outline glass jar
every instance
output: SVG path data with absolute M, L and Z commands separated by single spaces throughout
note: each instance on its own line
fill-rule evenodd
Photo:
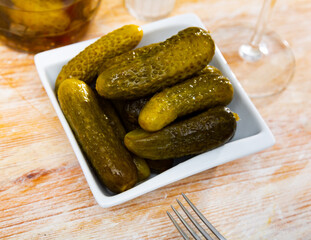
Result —
M 99 6 L 101 0 L 0 0 L 0 40 L 4 41 L 8 46 L 19 49 L 31 52 L 38 52 L 52 48 L 62 46 L 76 41 L 83 36 L 86 31 L 89 21 L 91 20 Z
M 127 8 L 131 14 L 132 15 L 138 19 L 146 21 L 152 21 L 160 19 L 165 17 L 170 14 L 170 13 L 173 9 L 174 8 L 175 0 L 125 0 L 125 4 Z

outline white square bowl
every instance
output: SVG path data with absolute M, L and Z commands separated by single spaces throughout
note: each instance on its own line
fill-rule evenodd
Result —
M 67 135 L 92 192 L 96 200 L 100 206 L 105 208 L 120 204 L 171 183 L 214 167 L 245 156 L 262 150 L 273 145 L 275 141 L 271 132 L 234 75 L 217 47 L 214 58 L 210 64 L 219 68 L 224 75 L 229 78 L 233 85 L 235 91 L 233 100 L 229 106 L 234 112 L 238 113 L 241 119 L 238 123 L 236 132 L 234 138 L 226 144 L 216 149 L 196 156 L 184 161 L 177 162 L 175 166 L 160 174 L 153 174 L 146 180 L 138 184 L 134 187 L 122 193 L 114 194 L 102 186 L 91 169 L 87 160 L 83 154 L 68 123 L 65 118 L 58 103 L 54 90 L 55 80 L 63 65 L 85 48 L 98 39 L 94 39 L 47 51 L 35 55 L 35 62 L 39 76 L 45 89 Z M 204 26 L 198 17 L 193 14 L 185 14 L 162 20 L 142 26 L 144 33 L 143 39 L 138 47 L 153 43 L 162 41 L 175 34 L 182 29 L 193 26 L 204 28 Z

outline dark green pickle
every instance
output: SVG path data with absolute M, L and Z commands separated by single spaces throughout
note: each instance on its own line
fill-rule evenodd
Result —
M 146 160 L 137 156 L 133 155 L 133 159 L 136 166 L 138 170 L 138 177 L 139 181 L 146 179 L 150 175 L 150 171 L 154 172 L 155 173 L 160 173 L 165 171 L 173 166 L 173 159 L 159 160 L 156 161 L 147 159 Z M 135 129 L 139 128 L 138 122 L 138 118 L 140 111 L 145 104 L 150 98 L 150 97 L 146 98 L 143 98 L 135 100 L 123 102 L 121 109 L 123 113 L 122 115 L 130 130 L 129 131 L 135 130 Z
M 215 50 L 215 44 L 209 33 L 202 29 L 197 27 L 191 27 L 183 30 L 177 34 L 166 40 L 157 44 L 152 44 L 150 51 L 146 50 L 146 53 L 140 54 L 133 60 L 128 62 L 128 58 L 119 58 L 119 64 L 115 64 L 104 70 L 99 76 L 96 83 L 96 90 L 100 95 L 110 99 L 137 99 L 154 93 L 161 89 L 175 84 L 190 76 L 204 68 L 213 58 Z M 141 50 L 137 49 L 132 51 L 132 55 Z M 144 49 L 148 49 L 147 45 Z M 129 57 L 126 53 L 125 56 Z
M 116 135 L 122 142 L 123 144 L 124 137 L 126 134 L 126 132 L 120 119 L 115 109 L 110 101 L 106 99 L 102 98 L 99 99 L 100 106 L 107 117 L 111 126 L 114 130 Z
M 151 54 L 152 51 L 157 51 L 157 48 L 158 44 L 156 42 L 155 44 L 151 44 L 146 46 L 141 47 L 131 51 L 127 51 L 122 54 L 115 56 L 104 61 L 100 68 L 99 73 L 101 73 L 107 69 L 107 68 L 118 67 L 123 67 L 127 65 L 131 62 L 133 62 L 138 59 L 144 56 Z
M 149 96 L 145 97 L 133 100 L 121 100 L 119 101 L 115 100 L 114 102 L 119 102 L 117 103 L 119 110 L 119 114 L 122 115 L 122 118 L 126 123 L 128 131 L 134 130 L 140 127 L 138 123 L 138 118 L 140 113 L 142 109 L 152 96 Z M 206 74 L 207 73 L 214 74 L 222 74 L 220 70 L 213 66 L 209 65 L 194 75 Z M 120 55 L 112 59 L 117 59 L 121 57 L 121 55 Z M 127 59 L 131 59 L 133 58 L 129 58 Z
M 109 33 L 105 35 L 95 42 L 86 48 L 73 58 L 65 65 L 63 67 L 56 80 L 55 86 L 56 94 L 60 83 L 69 78 L 74 78 L 90 83 L 99 73 L 100 68 L 103 68 L 102 64 L 108 59 L 126 52 L 132 49 L 139 43 L 142 38 L 143 34 L 142 30 L 139 26 L 133 25 L 126 25 Z
M 61 108 L 73 131 L 79 143 L 102 183 L 110 190 L 117 193 L 122 192 L 134 186 L 137 181 L 137 171 L 130 154 L 121 142 L 111 125 L 109 119 L 100 106 L 95 94 L 91 88 L 85 82 L 75 79 L 67 79 L 60 85 L 58 93 L 58 98 Z
M 103 111 L 106 115 L 109 120 L 109 122 L 115 133 L 117 137 L 124 145 L 124 138 L 126 134 L 126 131 L 117 113 L 112 104 L 109 100 L 102 98 L 100 98 L 100 105 Z M 138 181 L 141 181 L 149 177 L 150 173 L 150 169 L 148 165 L 145 160 L 132 154 L 132 158 L 135 165 L 137 169 L 138 179 Z
M 150 169 L 148 164 L 147 163 L 145 159 L 139 157 L 134 155 L 133 158 L 134 163 L 137 169 L 138 175 L 138 181 L 142 181 L 146 179 L 150 176 Z
M 140 128 L 140 127 L 138 123 L 138 117 L 137 120 L 133 122 L 127 117 L 129 117 L 127 113 L 124 110 L 126 102 L 121 100 L 112 100 L 112 102 L 116 109 L 120 117 L 125 128 L 127 132 Z
M 152 96 L 148 96 L 146 97 L 145 97 L 133 100 L 124 100 L 120 110 L 122 113 L 123 117 L 127 119 L 129 123 L 136 125 L 136 127 L 131 129 L 132 130 L 139 128 L 138 122 L 138 118 L 140 113 L 142 109 Z M 206 74 L 207 73 L 213 74 L 217 74 L 221 75 L 222 74 L 220 70 L 213 66 L 209 65 L 194 75 Z M 119 56 L 114 59 L 121 57 Z
M 176 158 L 194 154 L 198 154 L 207 151 L 211 150 L 224 144 L 232 138 L 236 129 L 236 120 L 237 115 L 232 112 L 228 107 L 219 106 L 210 109 L 200 114 L 185 120 L 173 123 L 157 132 L 148 132 L 142 129 L 138 129 L 131 132 L 126 135 L 124 141 L 127 148 L 136 155 L 146 159 L 157 160 Z
M 127 122 L 133 126 L 135 126 L 134 129 L 130 129 L 133 130 L 139 128 L 138 121 L 138 117 L 142 108 L 148 101 L 151 97 L 146 97 L 138 99 L 135 100 L 113 101 L 117 106 L 119 114 L 122 116 L 122 119 Z
M 139 117 L 139 124 L 145 131 L 158 131 L 176 119 L 176 118 L 184 116 L 190 113 L 202 110 L 216 106 L 224 106 L 230 103 L 233 97 L 233 88 L 229 80 L 225 77 L 213 71 L 208 72 L 206 68 L 203 73 L 195 76 L 183 82 L 166 89 L 154 95 L 145 105 L 141 111 Z
M 152 97 L 146 97 L 135 100 L 127 101 L 126 101 L 124 105 L 124 110 L 125 114 L 129 120 L 129 121 L 133 123 L 138 124 L 138 118 L 141 111 L 145 105 L 149 100 Z

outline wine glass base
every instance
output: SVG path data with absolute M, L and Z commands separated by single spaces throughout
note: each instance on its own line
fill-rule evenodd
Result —
M 253 28 L 245 26 L 234 26 L 216 29 L 218 30 L 212 32 L 212 36 L 220 50 L 224 56 L 230 67 L 243 87 L 250 97 L 261 97 L 270 96 L 279 93 L 285 89 L 294 75 L 295 65 L 295 59 L 292 51 L 289 47 L 286 41 L 283 40 L 274 32 L 267 31 L 263 36 L 262 40 L 258 48 L 254 48 L 248 44 L 253 33 Z

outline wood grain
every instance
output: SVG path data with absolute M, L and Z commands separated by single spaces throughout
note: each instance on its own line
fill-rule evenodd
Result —
M 36 72 L 32 54 L 17 52 L 0 44 L 0 239 L 177 239 L 181 238 L 165 214 L 171 204 L 179 209 L 175 200 L 183 191 L 190 198 L 211 222 L 229 239 L 310 239 L 311 213 L 311 103 L 310 99 L 311 89 L 311 30 L 310 26 L 311 14 L 311 2 L 307 0 L 284 0 L 278 2 L 269 26 L 276 31 L 290 43 L 296 58 L 296 75 L 286 90 L 277 96 L 253 101 L 276 137 L 276 145 L 264 151 L 223 165 L 174 183 L 123 204 L 106 209 L 100 208 L 95 201 L 86 182 L 77 160 Z M 220 0 L 177 0 L 172 16 L 193 11 L 201 18 L 207 28 L 212 31 L 231 22 L 254 24 L 262 2 L 258 0 L 253 1 L 239 0 L 232 1 Z M 132 18 L 123 6 L 123 1 L 104 0 L 84 40 L 100 36 L 123 24 L 132 23 L 141 24 L 145 23 Z

